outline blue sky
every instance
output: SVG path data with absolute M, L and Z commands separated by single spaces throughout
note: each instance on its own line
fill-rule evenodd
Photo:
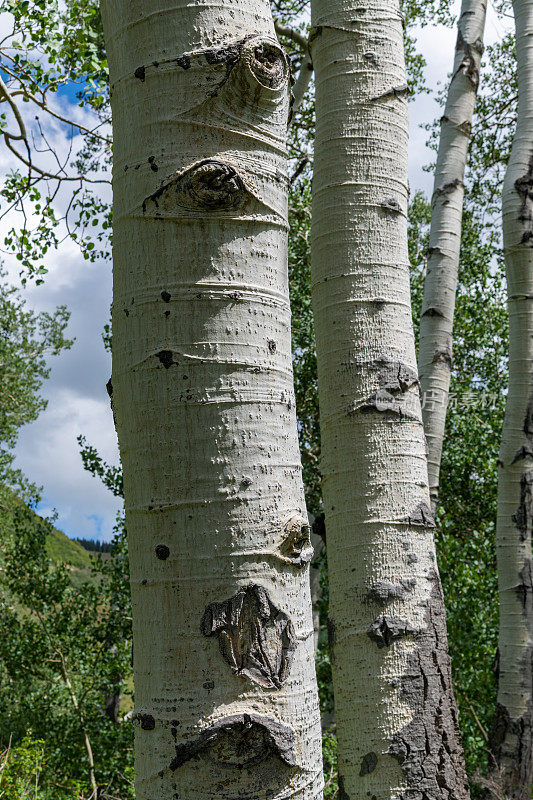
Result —
M 28 301 L 37 310 L 50 310 L 58 304 L 66 304 L 71 312 L 70 336 L 76 336 L 74 348 L 53 361 L 52 374 L 43 391 L 50 404 L 39 420 L 23 429 L 16 449 L 17 463 L 31 479 L 43 487 L 42 513 L 57 511 L 56 525 L 70 536 L 109 540 L 120 504 L 101 483 L 83 470 L 76 440 L 78 434 L 85 435 L 89 443 L 97 447 L 103 457 L 114 464 L 118 461 L 116 439 L 105 386 L 111 371 L 110 356 L 104 350 L 101 338 L 102 327 L 108 320 L 112 286 L 110 262 L 91 264 L 83 259 L 74 244 L 67 242 L 48 258 L 49 273 L 44 285 L 27 289 Z M 429 195 L 433 177 L 422 169 L 434 156 L 425 147 L 427 133 L 419 127 L 441 115 L 433 97 L 424 95 L 411 104 L 410 117 L 409 178 L 412 193 L 420 189 Z M 419 46 L 429 64 L 426 73 L 429 86 L 435 91 L 446 79 L 451 67 L 456 33 L 439 26 L 424 28 L 418 35 Z M 77 114 L 77 121 L 83 122 L 83 112 L 76 107 L 76 86 L 62 89 L 59 99 L 64 115 Z M 70 130 L 55 123 L 50 133 L 59 151 L 67 153 Z M 503 24 L 489 11 L 487 26 L 487 40 L 492 41 L 503 33 Z M 4 152 L 0 165 L 4 173 L 12 164 Z M 6 259 L 6 265 L 13 276 L 19 275 L 17 265 Z

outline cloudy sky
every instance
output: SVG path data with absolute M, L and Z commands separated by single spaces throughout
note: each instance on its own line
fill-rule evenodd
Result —
M 57 510 L 57 526 L 70 536 L 110 539 L 119 503 L 99 481 L 83 470 L 76 440 L 81 432 L 111 464 L 117 462 L 116 439 L 105 386 L 111 371 L 110 357 L 103 348 L 101 332 L 108 319 L 112 285 L 110 263 L 91 264 L 83 259 L 73 243 L 66 242 L 46 259 L 49 272 L 43 285 L 29 287 L 25 292 L 29 304 L 37 310 L 52 310 L 57 304 L 66 304 L 71 312 L 69 335 L 76 338 L 73 348 L 54 360 L 51 377 L 43 389 L 49 405 L 38 421 L 22 429 L 16 451 L 17 463 L 32 480 L 43 487 L 42 514 Z M 433 159 L 425 144 L 428 134 L 419 126 L 441 115 L 434 99 L 426 95 L 415 101 L 410 108 L 411 132 L 409 166 L 411 192 L 421 189 L 430 194 L 432 177 L 421 168 Z M 418 34 L 419 47 L 428 62 L 426 73 L 429 86 L 435 91 L 446 81 L 452 62 L 455 32 L 439 26 L 423 28 Z M 52 123 L 45 129 L 59 153 L 66 153 L 69 145 L 69 131 L 59 123 Z M 504 25 L 489 8 L 486 41 L 498 39 L 504 31 Z M 60 98 L 60 109 L 65 116 L 83 122 L 83 112 L 70 103 L 68 94 Z M 5 174 L 14 164 L 4 151 L 0 149 L 0 170 Z M 6 257 L 5 265 L 14 280 L 18 275 L 18 262 Z M 3 221 L 0 228 L 0 238 L 8 222 Z

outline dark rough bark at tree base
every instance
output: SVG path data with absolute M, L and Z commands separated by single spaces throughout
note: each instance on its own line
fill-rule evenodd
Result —
M 435 572 L 435 586 L 427 607 L 427 627 L 416 636 L 417 646 L 409 658 L 408 667 L 401 681 L 401 698 L 413 707 L 415 713 L 412 721 L 393 738 L 388 753 L 398 760 L 409 785 L 418 789 L 408 789 L 403 796 L 407 800 L 441 800 L 444 796 L 458 800 L 469 797 L 469 788 L 465 770 L 459 729 L 456 703 L 452 690 L 451 668 L 446 646 L 446 622 L 443 597 L 438 577 Z
M 529 800 L 533 783 L 533 704 L 530 700 L 525 713 L 517 719 L 512 720 L 507 708 L 502 703 L 497 703 L 496 716 L 489 735 L 489 744 L 492 761 L 492 780 L 498 780 L 510 800 Z M 520 602 L 526 620 L 533 620 L 533 564 L 529 560 L 519 574 L 520 581 L 515 590 Z M 520 676 L 525 690 L 530 697 L 533 695 L 533 648 L 527 647 L 521 663 L 517 665 L 517 671 Z M 531 523 L 528 530 L 531 534 Z M 518 521 L 514 520 L 519 529 Z

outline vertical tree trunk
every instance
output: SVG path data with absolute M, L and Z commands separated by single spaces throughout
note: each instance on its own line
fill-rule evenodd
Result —
M 503 229 L 510 326 L 509 388 L 499 461 L 498 514 L 496 538 L 500 605 L 499 676 L 497 718 L 491 736 L 491 749 L 500 770 L 507 797 L 529 799 L 533 778 L 533 574 L 531 544 L 533 515 L 533 182 L 533 0 L 514 0 L 518 73 L 518 120 L 503 190 Z
M 400 4 L 389 0 L 312 0 L 312 57 L 315 70 L 317 127 L 316 132 L 312 240 L 312 278 L 317 347 L 322 446 L 323 493 L 326 518 L 330 591 L 330 631 L 339 751 L 340 798 L 413 798 L 463 800 L 468 794 L 451 681 L 442 593 L 436 563 L 429 499 L 427 469 L 410 304 L 407 241 L 407 97 Z
M 320 726 L 313 656 L 313 636 L 308 568 L 313 553 L 304 502 L 293 395 L 287 267 L 287 183 L 285 141 L 289 102 L 289 63 L 275 38 L 268 0 L 190 3 L 186 0 L 104 0 L 103 9 L 111 77 L 114 133 L 114 269 L 112 397 L 123 465 L 133 607 L 136 715 L 136 800 L 256 798 L 319 798 L 322 789 Z
M 438 497 L 439 475 L 452 363 L 452 336 L 461 239 L 464 187 L 463 181 L 473 114 L 479 80 L 479 71 L 482 52 L 487 0 L 463 0 L 459 20 L 453 72 L 441 125 L 441 130 L 433 191 L 428 261 L 421 318 L 418 365 L 423 402 L 423 418 L 428 450 L 428 469 L 431 504 L 434 512 Z

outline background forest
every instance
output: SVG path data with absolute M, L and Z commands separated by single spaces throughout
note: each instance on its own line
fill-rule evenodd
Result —
M 71 345 L 68 308 L 62 305 L 52 312 L 34 313 L 25 297 L 26 287 L 47 283 L 47 261 L 53 249 L 75 241 L 87 265 L 110 256 L 112 211 L 109 202 L 111 151 L 107 67 L 98 4 L 93 0 L 1 0 L 0 132 L 11 163 L 0 190 L 0 212 L 10 223 L 1 248 L 10 262 L 17 261 L 19 276 L 0 274 L 0 749 L 0 799 L 81 800 L 97 789 L 99 798 L 133 798 L 133 694 L 127 545 L 122 513 L 118 514 L 111 553 L 90 553 L 54 528 L 55 518 L 42 513 L 41 490 L 15 466 L 14 451 L 20 430 L 43 411 L 52 357 L 61 360 Z M 496 708 L 497 586 L 494 542 L 498 455 L 507 384 L 507 319 L 500 225 L 500 197 L 516 114 L 516 85 L 513 36 L 510 32 L 485 50 L 469 156 L 454 339 L 454 361 L 443 457 L 436 533 L 439 563 L 445 594 L 454 681 L 469 776 L 478 796 L 488 763 L 488 739 Z M 308 508 L 326 545 L 317 549 L 315 566 L 320 569 L 320 628 L 317 665 L 323 721 L 326 798 L 337 796 L 335 727 L 326 623 L 328 597 L 327 534 L 321 525 L 320 446 L 313 323 L 310 295 L 309 246 L 313 133 L 313 88 L 311 83 L 288 131 L 291 168 L 289 262 L 293 328 L 293 353 L 300 443 Z M 414 32 L 418 25 L 455 24 L 457 7 L 446 0 L 410 0 L 404 4 L 409 89 L 412 97 L 428 91 Z M 420 192 L 410 197 L 409 245 L 414 326 L 418 330 L 427 257 L 431 204 Z M 305 55 L 308 15 L 306 0 L 271 1 L 281 38 L 297 73 Z M 107 464 L 88 438 L 78 436 L 82 464 L 118 501 L 122 496 L 121 468 Z M 72 127 L 73 151 L 61 162 L 43 127 L 49 115 Z M 80 116 L 63 120 L 58 99 L 66 91 L 75 97 Z M 504 24 L 511 11 L 504 2 L 490 9 Z M 105 326 L 102 346 L 112 349 L 111 326 Z M 435 146 L 436 126 L 428 119 L 426 135 Z

